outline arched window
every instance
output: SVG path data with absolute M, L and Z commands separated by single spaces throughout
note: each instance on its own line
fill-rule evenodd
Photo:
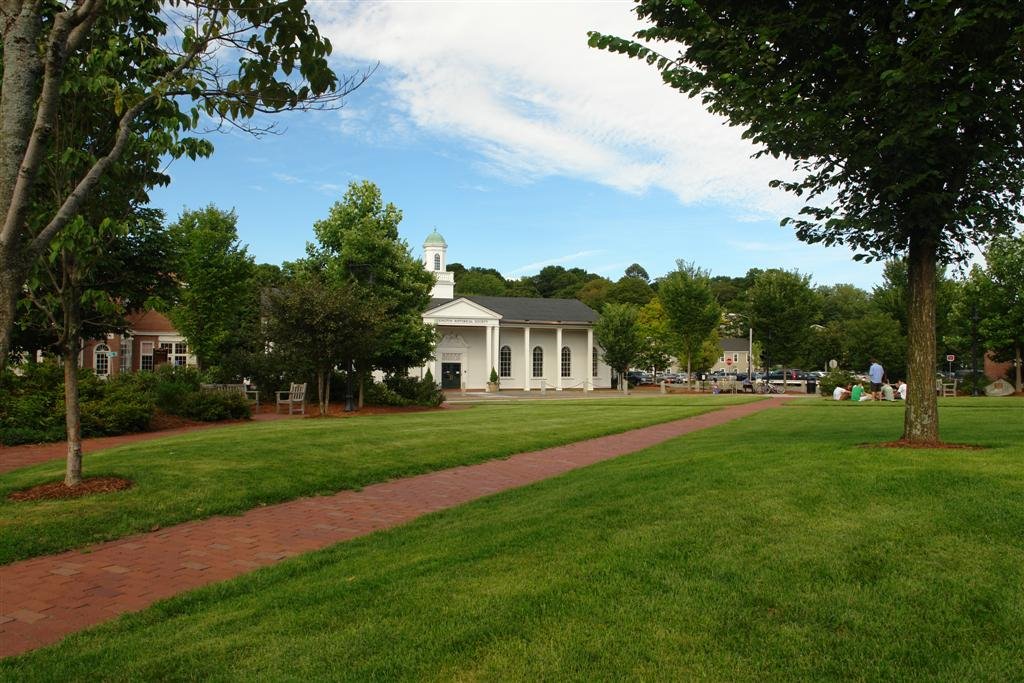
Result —
M 571 377 L 571 351 L 568 346 L 563 346 L 561 350 L 561 377 L 566 378 Z
M 434 257 L 434 271 L 441 271 L 441 255 L 435 252 Z
M 592 377 L 598 377 L 598 351 L 597 347 L 592 347 Z
M 499 376 L 505 378 L 511 377 L 511 365 L 512 361 L 511 356 L 511 350 L 509 346 L 505 345 L 500 348 L 499 353 Z
M 109 362 L 109 347 L 105 344 L 98 344 L 94 350 L 94 371 L 99 376 L 108 376 L 110 371 Z
M 536 378 L 543 377 L 543 350 L 539 345 L 533 348 L 532 357 L 532 376 Z

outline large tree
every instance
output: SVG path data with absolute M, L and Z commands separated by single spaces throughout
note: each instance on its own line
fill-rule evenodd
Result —
M 122 220 L 99 218 L 93 223 L 87 219 L 88 214 L 117 211 L 116 203 L 108 202 L 76 217 L 59 232 L 44 255 L 35 260 L 23 292 L 22 305 L 33 309 L 37 316 L 23 316 L 24 320 L 42 321 L 64 366 L 64 396 L 67 445 L 65 484 L 73 487 L 82 480 L 81 412 L 78 387 L 79 357 L 85 339 L 104 339 L 108 333 L 124 332 L 129 327 L 125 315 L 143 309 L 152 299 L 166 297 L 174 289 L 172 274 L 166 269 L 172 245 L 159 212 L 140 209 Z
M 238 239 L 236 214 L 210 205 L 200 210 L 186 210 L 169 229 L 178 248 L 176 272 L 181 288 L 175 304 L 169 311 L 169 316 L 176 328 L 187 340 L 189 349 L 197 358 L 201 369 L 222 365 L 231 353 L 252 343 L 250 326 L 245 323 L 251 314 L 251 303 L 256 267 L 252 258 Z
M 638 32 L 633 40 L 591 33 L 590 45 L 645 60 L 657 68 L 668 85 L 702 101 L 713 112 L 725 116 L 766 154 L 792 159 L 800 177 L 791 182 L 773 182 L 809 202 L 792 223 L 800 240 L 830 246 L 843 244 L 857 251 L 856 259 L 907 257 L 908 393 L 904 424 L 905 440 L 930 443 L 939 439 L 937 405 L 932 381 L 935 357 L 935 279 L 939 264 L 967 257 L 970 245 L 981 243 L 1024 220 L 1024 4 L 1015 0 L 909 2 L 905 0 L 809 0 L 785 3 L 752 3 L 747 0 L 638 0 L 636 14 L 652 26 Z M 674 54 L 662 55 L 650 48 L 658 42 L 672 46 Z
M 331 379 L 335 369 L 348 364 L 353 358 L 365 358 L 378 342 L 385 318 L 368 290 L 353 279 L 338 280 L 307 262 L 305 267 L 300 269 L 280 285 L 267 291 L 265 330 L 268 340 L 272 343 L 273 353 L 284 358 L 292 369 L 306 369 L 316 377 L 319 413 L 326 416 L 329 407 Z
M 986 264 L 979 292 L 984 316 L 980 326 L 980 334 L 996 360 L 1007 360 L 1015 362 L 1015 384 L 1018 392 L 1024 392 L 1024 298 L 1024 233 L 1013 238 L 995 239 L 985 252 Z
M 422 313 L 427 307 L 435 277 L 411 253 L 406 242 L 400 238 L 398 228 L 403 213 L 391 203 L 384 204 L 379 187 L 368 181 L 351 182 L 342 200 L 331 207 L 328 217 L 314 224 L 318 245 L 309 245 L 309 258 L 323 263 L 330 277 L 340 281 L 351 279 L 361 283 L 373 297 L 384 319 L 384 325 L 370 354 L 357 360 L 356 374 L 363 381 L 374 369 L 391 374 L 422 365 L 432 355 L 436 339 L 435 329 L 422 321 Z
M 757 274 L 747 294 L 751 325 L 761 344 L 765 365 L 769 367 L 773 363 L 790 364 L 798 359 L 807 339 L 812 334 L 811 326 L 818 315 L 819 301 L 810 285 L 810 278 L 795 271 L 771 269 Z
M 594 328 L 595 337 L 601 348 L 602 360 L 618 373 L 620 385 L 624 394 L 628 394 L 627 372 L 644 351 L 645 343 L 639 323 L 637 308 L 628 304 L 618 304 L 610 303 L 605 306 L 601 316 Z
M 311 106 L 332 106 L 363 79 L 339 81 L 327 63 L 331 43 L 319 34 L 302 0 L 277 3 L 181 0 L 114 2 L 110 0 L 0 0 L 3 59 L 0 105 L 0 367 L 7 360 L 17 298 L 30 266 L 64 227 L 79 213 L 102 179 L 126 153 L 141 146 L 157 156 L 206 155 L 213 147 L 188 135 L 192 130 L 225 121 L 258 132 L 262 127 L 250 123 L 254 115 Z M 104 108 L 110 119 L 98 146 L 60 147 L 55 133 L 60 129 L 62 102 L 84 102 Z M 40 224 L 31 218 L 40 201 L 40 175 L 46 159 L 59 153 L 87 161 L 68 190 L 55 197 L 45 197 L 51 206 Z
M 659 280 L 658 297 L 667 315 L 670 329 L 676 341 L 676 345 L 681 355 L 685 356 L 688 380 L 692 386 L 693 361 L 700 353 L 702 347 L 715 331 L 722 319 L 722 310 L 715 297 L 710 285 L 709 273 L 690 263 L 679 261 L 677 269 Z

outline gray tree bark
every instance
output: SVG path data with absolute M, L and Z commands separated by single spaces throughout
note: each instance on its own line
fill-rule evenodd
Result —
M 939 427 L 935 381 L 936 335 L 936 245 L 933 235 L 912 235 L 910 243 L 908 258 L 908 294 L 907 299 L 908 321 L 907 374 L 908 393 L 906 402 L 903 440 L 919 443 L 939 442 Z

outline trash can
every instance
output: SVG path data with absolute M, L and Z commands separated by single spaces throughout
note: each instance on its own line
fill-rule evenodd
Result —
M 810 379 L 806 381 L 806 394 L 817 394 L 817 383 L 815 379 Z

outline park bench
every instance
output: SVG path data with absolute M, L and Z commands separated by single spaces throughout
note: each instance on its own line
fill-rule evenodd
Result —
M 289 416 L 295 412 L 305 415 L 305 396 L 307 383 L 291 383 L 289 391 L 277 391 L 276 408 L 275 412 L 279 412 L 282 405 L 287 406 Z
M 244 398 L 255 403 L 255 407 L 259 408 L 259 392 L 255 390 L 248 390 L 244 384 L 202 383 L 200 387 L 202 391 L 227 394 L 239 394 Z

